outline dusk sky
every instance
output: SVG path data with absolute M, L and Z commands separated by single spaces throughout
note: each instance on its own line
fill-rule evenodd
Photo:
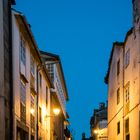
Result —
M 106 102 L 107 98 L 107 87 L 104 83 L 104 77 L 106 73 L 108 67 L 108 63 L 113 42 L 118 41 L 123 41 L 126 33 L 132 26 L 132 0 L 39 0 L 17 0 L 14 8 L 22 12 L 26 17 L 31 26 L 34 36 L 37 42 L 39 48 L 42 50 L 60 55 L 62 62 L 64 72 L 68 90 L 69 96 L 69 101 L 67 105 L 68 113 L 70 117 L 71 126 L 75 133 L 75 140 L 81 140 L 81 135 L 84 131 L 88 137 L 90 133 L 90 118 L 93 112 L 93 109 L 98 107 L 99 102 Z

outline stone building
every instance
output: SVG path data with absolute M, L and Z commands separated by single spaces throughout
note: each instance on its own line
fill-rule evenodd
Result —
M 13 36 L 12 40 L 13 50 L 12 48 L 13 58 L 12 57 L 13 65 L 13 91 L 14 95 L 13 99 L 14 111 L 14 125 L 13 130 L 14 136 L 14 140 L 18 139 L 19 140 L 31 140 L 50 139 L 50 117 L 45 117 L 48 115 L 50 116 L 50 89 L 54 87 L 53 86 L 50 80 L 47 72 L 44 66 L 43 65 L 38 47 L 35 41 L 29 25 L 24 15 L 16 10 L 12 10 L 12 36 Z
M 27 21 L 25 17 L 22 13 L 17 11 L 13 9 L 12 12 L 12 52 L 13 58 L 12 56 L 13 67 L 12 72 L 13 70 L 13 99 L 14 113 L 13 117 L 14 123 L 13 130 L 14 140 L 64 140 L 68 138 L 70 139 L 70 134 L 65 136 L 65 132 L 68 134 L 67 123 L 66 123 L 68 116 L 66 112 L 66 102 L 68 99 L 68 95 L 65 81 L 62 66 L 61 61 L 58 55 L 55 55 L 50 53 L 39 51 L 37 44 L 33 36 L 30 26 Z
M 51 120 L 51 130 L 52 128 L 51 137 L 53 139 L 64 140 L 71 137 L 70 132 L 67 126 L 68 125 L 67 121 L 68 117 L 66 110 L 66 103 L 68 100 L 68 94 L 66 85 L 65 81 L 64 74 L 62 66 L 60 57 L 58 55 L 42 51 L 40 51 L 41 53 L 41 55 L 45 64 L 47 64 L 46 67 L 48 71 L 50 78 L 54 86 L 54 88 L 55 89 L 51 90 L 51 108 L 54 108 L 55 106 L 59 106 L 60 109 L 61 107 L 61 112 L 59 116 L 57 117 L 52 117 Z
M 133 5 L 133 28 L 129 30 L 127 34 L 126 35 L 124 42 L 114 42 L 109 63 L 109 67 L 108 72 L 106 76 L 105 81 L 108 85 L 108 139 L 111 140 L 136 140 L 140 139 L 140 0 L 134 0 L 132 1 Z
M 11 5 L 16 3 L 15 2 L 14 0 L 0 0 L 0 53 L 1 51 L 0 58 L 0 139 L 3 140 L 10 140 L 13 136 L 12 130 L 13 126 L 13 117 L 12 112 L 13 108 L 12 97 L 13 99 L 12 84 L 12 60 L 12 47 L 11 24 Z
M 91 136 L 93 140 L 107 140 L 107 106 L 105 106 L 105 103 L 101 103 L 100 102 L 99 107 L 98 109 L 94 109 L 93 115 L 90 120 L 90 126 Z

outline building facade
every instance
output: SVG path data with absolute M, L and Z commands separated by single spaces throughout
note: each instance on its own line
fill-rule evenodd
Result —
M 134 0 L 132 1 L 133 5 L 133 25 L 134 25 L 132 29 L 130 29 L 126 35 L 124 42 L 114 42 L 109 63 L 109 67 L 107 75 L 105 79 L 105 80 L 108 85 L 108 139 L 111 140 L 139 140 L 140 138 L 140 0 Z
M 66 103 L 68 100 L 68 94 L 63 71 L 60 57 L 58 55 L 46 52 L 40 51 L 41 53 L 42 58 L 45 64 L 47 64 L 46 67 L 48 71 L 50 78 L 54 86 L 54 89 L 51 90 L 51 108 L 59 107 L 61 110 L 60 116 L 51 118 L 51 127 L 52 131 L 51 136 L 52 139 L 64 140 L 72 138 L 71 137 L 70 132 L 67 126 L 68 125 L 67 121 L 68 117 L 66 110 Z
M 40 54 L 36 43 L 34 39 L 29 25 L 25 17 L 22 13 L 21 13 L 14 10 L 12 12 L 12 32 L 13 40 L 12 38 L 13 50 L 13 85 L 13 90 L 14 96 L 13 100 L 14 104 L 14 124 L 13 131 L 14 139 L 17 140 L 35 140 L 35 139 L 39 140 L 43 139 L 44 140 L 50 139 L 50 117 L 45 117 L 50 115 L 50 89 L 53 87 L 50 80 L 46 70 L 43 66 L 42 68 L 42 62 Z
M 100 102 L 99 107 L 98 109 L 94 109 L 93 116 L 91 118 L 90 122 L 90 126 L 91 136 L 93 140 L 105 140 L 109 139 L 107 137 L 107 105 L 106 107 L 105 103 L 101 103 Z
M 12 12 L 12 44 L 13 48 L 12 50 L 13 74 L 12 72 L 13 78 L 13 107 L 14 105 L 13 114 L 13 132 L 14 140 L 65 140 L 70 139 L 70 133 L 67 127 L 67 120 L 68 116 L 66 112 L 66 102 L 68 99 L 68 95 L 62 67 L 59 56 L 44 52 L 40 51 L 39 50 L 35 40 L 31 31 L 30 25 L 28 23 L 25 17 L 22 13 L 17 11 L 13 9 Z M 53 61 L 57 59 L 57 64 L 51 64 L 56 62 Z M 60 114 L 56 117 L 55 112 Z M 46 60 L 46 56 L 47 58 L 52 58 Z
M 1 51 L 0 60 L 0 139 L 4 140 L 5 139 L 7 140 L 12 138 L 13 136 L 12 130 L 13 126 L 12 120 L 13 120 L 12 110 L 13 108 L 12 100 L 13 96 L 12 87 L 12 69 L 11 71 L 12 63 L 12 46 L 11 39 L 12 41 L 11 30 L 11 11 L 10 9 L 12 4 L 16 4 L 14 0 L 0 0 L 0 53 Z

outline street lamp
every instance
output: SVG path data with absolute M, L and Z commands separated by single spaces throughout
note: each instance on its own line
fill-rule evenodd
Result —
M 55 108 L 54 107 L 53 112 L 55 116 L 59 115 L 60 111 L 60 109 L 59 108 Z
M 31 107 L 30 112 L 32 115 L 35 113 L 35 109 L 33 108 L 32 109 Z
M 94 134 L 98 135 L 96 134 L 98 134 L 98 130 L 95 129 L 94 132 Z
M 45 114 L 45 119 L 47 119 L 49 117 L 55 117 L 59 115 L 60 111 L 60 109 L 58 108 L 54 108 L 53 111 L 53 116 L 52 114 L 46 115 Z

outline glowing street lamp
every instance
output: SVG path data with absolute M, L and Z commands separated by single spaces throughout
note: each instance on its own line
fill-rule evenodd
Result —
M 31 114 L 33 115 L 35 111 L 35 109 L 33 108 L 31 108 L 30 111 Z
M 98 134 L 98 130 L 94 130 L 94 134 Z
M 60 109 L 58 108 L 54 108 L 53 111 L 53 115 L 46 115 L 45 118 L 50 117 L 54 117 L 59 115 L 60 111 Z
M 53 111 L 54 115 L 57 116 L 59 115 L 60 111 L 60 109 L 58 108 L 54 108 Z

